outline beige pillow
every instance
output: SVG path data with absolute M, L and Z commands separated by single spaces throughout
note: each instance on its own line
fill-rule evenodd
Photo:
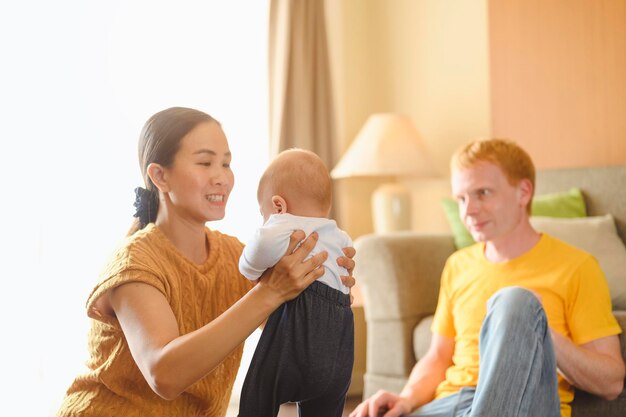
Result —
M 606 276 L 612 299 L 614 310 L 626 310 L 626 248 L 617 233 L 613 217 L 608 214 L 603 216 L 575 218 L 569 218 L 531 217 L 530 222 L 536 230 L 546 233 L 592 254 L 598 261 Z

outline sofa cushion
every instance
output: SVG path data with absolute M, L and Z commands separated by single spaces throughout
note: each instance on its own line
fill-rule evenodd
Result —
M 462 219 L 460 218 L 458 204 L 454 199 L 447 197 L 440 200 L 443 208 L 454 238 L 455 248 L 460 249 L 471 245 L 475 242 L 471 235 L 463 223 Z
M 586 208 L 584 198 L 581 190 L 577 188 L 572 188 L 567 192 L 553 193 L 535 196 L 532 203 L 531 210 L 531 215 L 565 218 L 569 218 L 582 217 L 586 216 Z M 471 235 L 465 227 L 459 215 L 458 204 L 453 198 L 443 198 L 441 203 L 453 234 L 456 248 L 459 249 L 475 243 Z
M 421 320 L 414 330 L 413 335 L 413 347 L 416 360 L 419 360 L 423 358 L 427 352 L 430 345 L 431 337 L 431 325 L 435 315 L 429 315 Z
M 530 221 L 534 228 L 566 242 L 590 253 L 596 258 L 606 276 L 612 299 L 614 310 L 626 310 L 626 248 L 617 233 L 613 217 L 608 214 L 601 216 L 568 219 L 544 217 L 532 217 Z

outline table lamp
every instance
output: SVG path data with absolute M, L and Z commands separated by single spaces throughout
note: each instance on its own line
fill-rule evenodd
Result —
M 331 173 L 331 177 L 335 179 L 353 177 L 409 177 L 430 176 L 433 171 L 431 163 L 419 134 L 408 116 L 389 113 L 371 114 L 354 140 Z M 383 233 L 411 229 L 411 197 L 408 188 L 396 180 L 395 182 L 382 184 L 372 193 L 372 213 L 375 233 Z

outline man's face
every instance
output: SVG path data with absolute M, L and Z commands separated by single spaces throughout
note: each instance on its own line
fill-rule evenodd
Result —
M 516 185 L 511 185 L 500 167 L 490 162 L 482 161 L 469 168 L 452 171 L 452 192 L 459 205 L 459 214 L 466 227 L 476 241 L 495 241 L 505 239 L 515 239 L 518 228 L 527 218 L 526 209 L 532 195 L 532 186 L 529 180 L 522 180 Z

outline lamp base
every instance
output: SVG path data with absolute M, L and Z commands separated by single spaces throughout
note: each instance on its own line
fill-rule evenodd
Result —
M 410 191 L 403 185 L 399 183 L 384 184 L 377 188 L 372 195 L 372 213 L 375 233 L 385 233 L 404 230 L 409 230 L 411 227 L 411 200 Z

